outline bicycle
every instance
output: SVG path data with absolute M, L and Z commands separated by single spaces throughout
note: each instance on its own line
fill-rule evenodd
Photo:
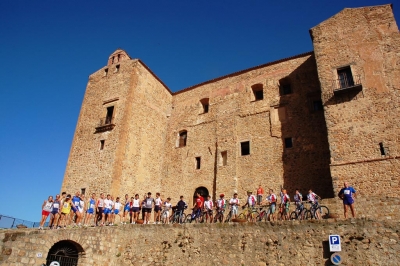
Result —
M 221 224 L 224 220 L 224 213 L 225 209 L 219 209 L 218 208 L 217 213 L 214 217 L 213 221 L 215 224 L 218 220 Z
M 261 222 L 263 220 L 268 221 L 269 208 L 268 207 L 270 206 L 266 205 L 265 206 L 261 206 L 259 207 L 260 211 L 261 212 L 257 215 L 256 220 L 257 222 Z
M 307 210 L 304 206 L 303 202 L 298 203 L 300 204 L 296 204 L 296 208 L 290 215 L 290 220 L 302 220 L 306 219 L 306 216 Z
M 174 212 L 170 217 L 170 223 L 177 223 L 181 224 L 186 222 L 186 213 L 185 215 L 184 210 L 179 210 L 181 211 L 174 211 Z
M 211 224 L 213 221 L 213 210 L 203 210 L 202 213 L 202 222 L 207 223 L 207 222 L 209 219 Z
M 306 211 L 305 215 L 305 219 L 313 219 L 311 218 L 318 219 L 325 219 L 329 218 L 329 208 L 323 205 L 319 205 L 319 203 L 317 200 L 315 203 L 311 203 L 311 205 L 310 209 Z
M 195 221 L 199 223 L 202 223 L 203 221 L 203 217 L 204 213 L 201 209 L 197 209 L 195 212 L 190 215 L 187 215 L 185 221 L 185 223 L 193 223 L 191 222 Z
M 259 214 L 255 207 L 247 207 L 238 217 L 238 219 L 242 219 L 247 220 L 250 222 L 256 221 L 255 220 L 256 218 Z

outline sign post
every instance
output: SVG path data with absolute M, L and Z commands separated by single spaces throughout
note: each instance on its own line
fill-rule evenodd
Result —
M 340 252 L 341 250 L 340 236 L 338 235 L 329 235 L 329 242 L 330 252 Z

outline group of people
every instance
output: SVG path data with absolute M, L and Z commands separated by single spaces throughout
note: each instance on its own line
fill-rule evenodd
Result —
M 154 214 L 153 219 L 154 223 L 169 223 L 169 218 L 173 212 L 183 213 L 188 206 L 182 195 L 176 206 L 172 206 L 170 197 L 163 201 L 158 192 L 154 199 L 151 192 L 147 192 L 141 200 L 138 194 L 130 198 L 127 193 L 122 203 L 120 197 L 115 198 L 109 194 L 101 193 L 97 199 L 94 192 L 89 199 L 85 201 L 85 196 L 78 191 L 73 197 L 65 192 L 56 195 L 55 199 L 50 195 L 44 202 L 42 206 L 42 218 L 40 222 L 39 229 L 43 229 L 46 219 L 50 216 L 49 228 L 54 229 L 65 228 L 70 225 L 77 226 L 95 226 L 114 225 L 118 216 L 120 224 L 135 224 L 138 220 L 142 220 L 144 224 L 149 224 L 151 219 L 151 214 L 154 209 Z M 194 217 L 202 212 L 207 213 L 205 222 L 209 221 L 212 222 L 214 208 L 219 213 L 224 213 L 228 208 L 231 212 L 232 218 L 238 218 L 239 206 L 251 208 L 264 205 L 268 205 L 268 215 L 267 219 L 272 221 L 276 219 L 275 215 L 277 208 L 281 219 L 289 219 L 289 215 L 290 197 L 287 193 L 286 189 L 281 189 L 280 196 L 280 202 L 278 206 L 278 198 L 274 193 L 273 189 L 269 189 L 267 197 L 263 200 L 264 191 L 260 184 L 255 197 L 252 191 L 247 191 L 247 200 L 242 206 L 237 193 L 234 193 L 230 200 L 225 200 L 225 194 L 220 194 L 219 199 L 214 202 L 209 195 L 204 197 L 198 193 L 193 206 L 193 211 L 190 217 Z M 355 218 L 354 201 L 356 191 L 345 182 L 343 187 L 338 195 L 343 201 L 345 218 L 347 218 L 347 212 L 349 206 L 353 216 Z M 310 189 L 307 195 L 307 201 L 314 204 L 321 198 Z M 297 188 L 293 200 L 296 206 L 302 204 L 303 196 Z

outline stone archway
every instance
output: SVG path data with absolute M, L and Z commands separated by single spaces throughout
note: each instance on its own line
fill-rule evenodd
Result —
M 77 266 L 78 264 L 79 257 L 84 253 L 84 251 L 81 245 L 71 240 L 63 240 L 54 244 L 50 249 L 48 253 L 48 255 L 46 259 L 46 265 L 50 265 L 52 261 L 56 261 L 60 263 L 60 265 L 71 266 Z
M 196 202 L 196 198 L 197 198 L 196 194 L 199 193 L 205 200 L 209 194 L 210 196 L 208 189 L 205 187 L 197 187 L 195 191 L 193 197 L 193 203 Z

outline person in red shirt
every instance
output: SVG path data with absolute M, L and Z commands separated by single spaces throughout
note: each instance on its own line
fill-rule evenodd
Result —
M 263 188 L 262 187 L 260 183 L 258 190 L 257 188 L 257 205 L 260 205 L 261 204 L 264 192 Z
M 200 217 L 201 213 L 202 208 L 203 210 L 204 204 L 204 199 L 197 191 L 196 195 L 196 199 L 193 207 L 192 218 L 192 219 L 196 219 Z

